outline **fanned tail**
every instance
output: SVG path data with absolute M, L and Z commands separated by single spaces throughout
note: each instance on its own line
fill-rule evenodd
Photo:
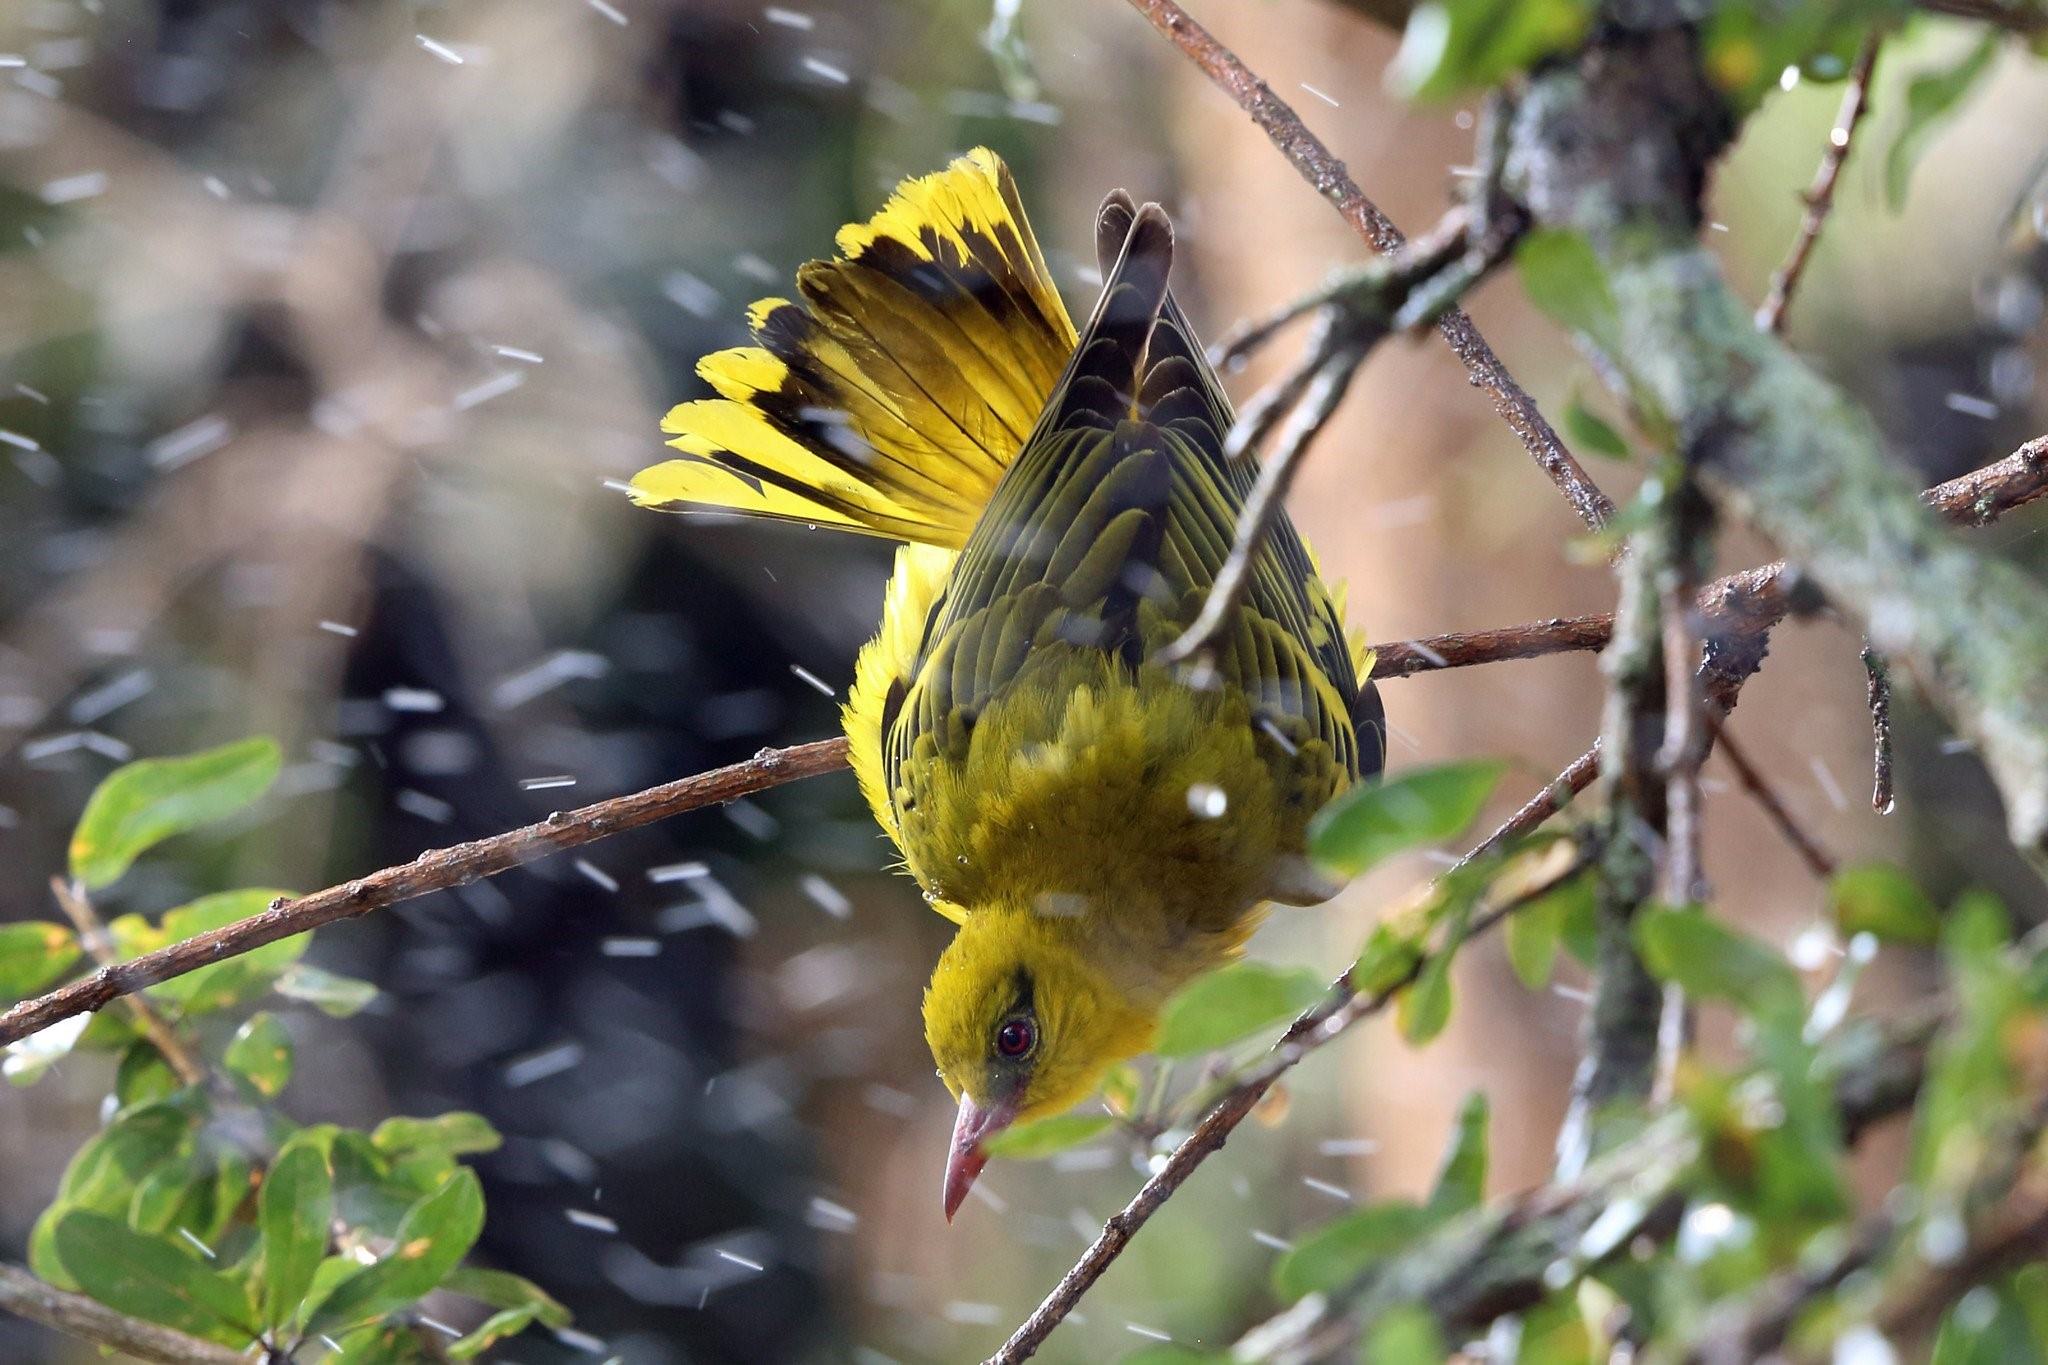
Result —
M 764 298 L 748 312 L 756 344 L 707 355 L 697 370 L 721 397 L 680 404 L 662 422 L 684 456 L 640 471 L 629 488 L 635 503 L 667 510 L 713 509 L 823 525 L 949 548 L 960 546 L 1038 418 L 1072 352 L 1077 337 L 1029 227 L 1008 169 L 992 152 L 978 148 L 937 174 L 906 181 L 870 221 L 841 229 L 835 260 L 810 262 L 797 273 L 800 302 Z

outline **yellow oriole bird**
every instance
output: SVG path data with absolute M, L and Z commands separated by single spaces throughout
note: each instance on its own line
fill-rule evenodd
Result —
M 1269 900 L 1310 903 L 1328 894 L 1303 857 L 1307 821 L 1335 793 L 1381 768 L 1384 720 L 1366 655 L 1285 517 L 1265 537 L 1240 607 L 1207 657 L 1175 669 L 1152 661 L 1195 618 L 1228 554 L 1257 467 L 1222 455 L 1233 410 L 1167 286 L 1174 236 L 1164 211 L 1113 192 L 1097 218 L 1104 287 L 1086 327 L 1076 335 L 1000 160 L 980 148 L 939 173 L 905 182 L 877 215 L 838 234 L 839 257 L 800 268 L 797 300 L 764 299 L 749 310 L 756 344 L 706 356 L 698 371 L 722 397 L 677 405 L 662 424 L 684 456 L 641 471 L 630 487 L 635 502 L 668 510 L 714 508 L 900 539 L 879 635 L 861 651 L 844 719 L 860 789 L 930 903 L 958 926 L 923 1000 L 926 1038 L 959 1109 L 942 1195 L 949 1220 L 986 1161 L 983 1142 L 1012 1123 L 1053 1114 L 1088 1096 L 1110 1066 L 1147 1049 L 1164 1001 L 1190 979 L 1238 954 Z

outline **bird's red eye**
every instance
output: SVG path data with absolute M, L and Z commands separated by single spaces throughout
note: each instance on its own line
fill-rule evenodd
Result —
M 1035 1029 L 1028 1019 L 1012 1018 L 1002 1024 L 996 1036 L 996 1050 L 1006 1058 L 1021 1058 L 1031 1051 L 1035 1043 Z

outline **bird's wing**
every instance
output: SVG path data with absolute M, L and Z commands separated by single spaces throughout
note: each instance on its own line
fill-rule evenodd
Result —
M 1195 617 L 1225 561 L 1256 470 L 1250 461 L 1226 461 L 1221 445 L 1233 419 L 1227 399 L 1167 288 L 1173 236 L 1163 211 L 1115 195 L 1104 205 L 1101 238 L 1119 244 L 1100 300 L 1053 398 L 963 548 L 944 590 L 930 605 L 915 658 L 888 690 L 879 719 L 884 743 L 883 780 L 901 802 L 904 767 L 914 753 L 961 762 L 978 716 L 1016 676 L 1032 650 L 1056 642 L 1102 650 L 1136 671 Z M 1212 661 L 1223 683 L 1241 688 L 1273 742 L 1291 751 L 1316 741 L 1348 778 L 1378 771 L 1381 755 L 1374 700 L 1362 698 L 1340 618 L 1291 525 L 1282 517 L 1271 529 L 1253 567 L 1248 591 Z
M 816 524 L 946 547 L 962 545 L 1005 468 L 1025 441 L 1071 352 L 1076 336 L 1029 226 L 1007 167 L 987 149 L 977 149 L 937 174 L 906 181 L 873 219 L 840 230 L 838 259 L 808 263 L 797 273 L 800 301 L 772 298 L 755 303 L 748 314 L 756 344 L 707 355 L 697 371 L 722 396 L 680 404 L 662 422 L 684 456 L 641 471 L 629 487 L 635 502 L 666 510 L 715 509 Z

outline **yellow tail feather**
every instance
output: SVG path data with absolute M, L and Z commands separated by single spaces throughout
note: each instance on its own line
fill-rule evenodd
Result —
M 949 548 L 963 544 L 999 478 L 1030 432 L 1077 339 L 1023 212 L 1009 171 L 992 152 L 979 148 L 939 173 L 906 181 L 870 221 L 840 230 L 838 259 L 808 263 L 797 274 L 802 303 L 766 298 L 749 309 L 756 344 L 705 356 L 697 371 L 722 397 L 680 404 L 662 422 L 683 458 L 644 469 L 630 484 L 634 502 L 666 510 L 713 509 L 812 523 Z

